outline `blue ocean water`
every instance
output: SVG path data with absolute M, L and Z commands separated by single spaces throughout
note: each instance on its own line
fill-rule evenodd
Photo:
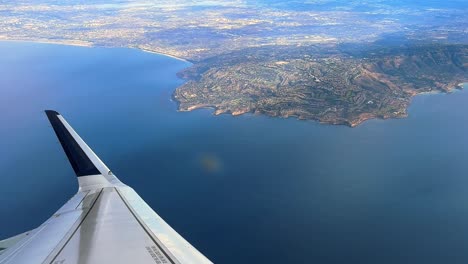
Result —
M 33 43 L 0 42 L 0 239 L 34 228 L 42 223 L 77 191 L 76 179 L 42 111 L 46 109 L 54 109 L 60 112 L 122 181 L 133 187 L 169 224 L 215 263 L 467 263 L 468 257 L 468 92 L 462 91 L 451 94 L 417 96 L 410 108 L 410 118 L 395 120 L 373 120 L 353 129 L 342 126 L 321 125 L 313 122 L 248 115 L 233 117 L 227 115 L 213 116 L 210 110 L 178 112 L 170 94 L 183 82 L 174 75 L 190 64 L 170 58 L 130 49 L 87 48 Z

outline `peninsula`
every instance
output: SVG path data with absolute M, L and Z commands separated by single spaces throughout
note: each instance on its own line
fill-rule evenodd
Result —
M 461 88 L 460 83 L 467 81 L 468 45 L 436 45 L 430 44 L 386 49 L 379 47 L 363 53 L 329 46 L 323 47 L 267 47 L 248 49 L 202 61 L 178 74 L 189 81 L 177 89 L 174 96 L 178 102 L 180 111 L 189 111 L 199 108 L 211 107 L 215 109 L 215 114 L 229 113 L 236 115 L 247 113 L 255 113 L 281 117 L 295 117 L 306 120 L 316 120 L 323 123 L 334 124 L 342 124 L 354 127 L 366 120 L 374 118 L 399 118 L 407 116 L 407 109 L 413 96 L 429 92 L 449 92 L 456 88 Z
M 228 113 L 235 115 L 254 113 L 280 117 L 294 117 L 331 124 L 342 124 L 354 127 L 370 118 L 405 118 L 412 96 L 427 92 L 449 92 L 463 82 L 468 81 L 467 70 L 468 21 L 465 11 L 468 5 L 462 0 L 456 5 L 431 1 L 415 4 L 410 1 L 332 1 L 326 0 L 309 3 L 273 1 L 230 1 L 226 2 L 170 0 L 152 1 L 126 0 L 118 3 L 102 1 L 69 1 L 61 3 L 52 0 L 28 1 L 5 0 L 0 3 L 0 40 L 19 40 L 57 43 L 70 45 L 137 48 L 144 51 L 164 54 L 192 62 L 192 66 L 177 74 L 188 81 L 174 92 L 173 96 L 182 112 L 210 106 L 215 109 L 215 114 Z

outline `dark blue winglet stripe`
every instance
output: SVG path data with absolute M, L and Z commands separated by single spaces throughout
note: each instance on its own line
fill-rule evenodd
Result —
M 59 113 L 55 111 L 51 110 L 45 110 L 46 114 L 64 150 L 73 169 L 78 177 L 82 176 L 93 175 L 101 174 L 73 137 L 58 117 Z

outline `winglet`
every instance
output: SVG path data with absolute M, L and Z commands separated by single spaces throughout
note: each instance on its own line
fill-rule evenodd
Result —
M 88 189 L 94 186 L 97 188 L 103 185 L 110 185 L 110 181 L 119 181 L 112 174 L 108 167 L 103 163 L 67 122 L 59 113 L 53 110 L 46 110 L 45 112 L 50 122 L 75 173 L 78 178 L 80 188 L 84 188 Z

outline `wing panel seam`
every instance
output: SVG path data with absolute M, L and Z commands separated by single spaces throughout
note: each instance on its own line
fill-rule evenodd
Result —
M 81 220 L 78 225 L 73 232 L 68 238 L 67 240 L 58 252 L 52 259 L 49 264 L 53 264 L 56 259 L 64 249 L 76 233 L 85 220 L 92 210 L 99 199 L 104 189 L 101 189 L 98 195 L 89 209 Z
M 162 246 L 160 241 L 156 238 L 154 234 L 153 235 L 139 218 L 129 205 L 120 192 L 116 187 L 114 187 L 116 191 L 130 212 L 143 229 L 151 239 L 166 257 L 172 264 L 180 264 L 180 263 L 171 253 L 165 252 L 169 250 Z
M 87 191 L 85 195 L 83 197 L 80 202 L 75 208 L 75 210 L 78 209 L 79 206 L 82 205 L 82 204 L 86 197 L 90 192 L 90 191 L 91 190 Z

